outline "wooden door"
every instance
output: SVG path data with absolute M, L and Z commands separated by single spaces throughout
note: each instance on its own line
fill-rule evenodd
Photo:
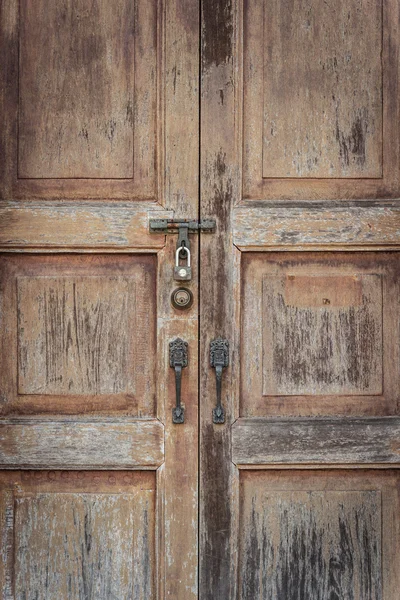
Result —
M 198 218 L 198 83 L 199 9 L 196 1 L 167 0 L 55 0 L 3 0 L 1 4 L 0 126 L 1 195 L 0 218 L 0 567 L 1 597 L 9 599 L 119 600 L 197 599 L 197 250 L 193 243 L 193 308 L 184 314 L 170 304 L 176 238 L 149 233 L 149 218 Z M 189 364 L 183 374 L 184 425 L 173 425 L 171 412 L 175 402 L 174 371 L 169 367 L 168 344 L 178 336 L 188 342 Z
M 217 234 L 201 239 L 201 278 L 200 485 L 200 596 L 202 600 L 399 600 L 400 505 L 399 332 L 400 259 L 399 54 L 399 5 L 393 0 L 301 0 L 204 0 L 202 12 L 201 97 L 201 216 L 217 218 Z M 225 424 L 212 423 L 216 399 L 214 368 L 208 366 L 211 340 L 225 338 L 230 344 L 229 366 L 223 368 L 222 395 Z

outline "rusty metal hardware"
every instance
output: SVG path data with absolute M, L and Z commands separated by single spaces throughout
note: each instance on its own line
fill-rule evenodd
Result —
M 179 338 L 177 338 L 169 343 L 169 349 L 170 367 L 175 370 L 176 405 L 172 411 L 172 417 L 173 423 L 178 424 L 184 423 L 184 408 L 181 404 L 181 393 L 182 371 L 183 368 L 187 367 L 188 363 L 188 343 Z
M 188 309 L 192 306 L 193 302 L 193 293 L 189 289 L 182 287 L 174 289 L 171 295 L 171 302 L 174 308 L 182 310 L 183 309 Z
M 206 233 L 210 233 L 215 232 L 216 226 L 215 220 L 211 219 L 204 219 L 200 221 L 184 219 L 150 219 L 149 224 L 149 229 L 150 233 L 158 233 L 173 234 L 178 233 L 177 249 L 184 247 L 190 249 L 189 233 L 195 233 L 199 231 Z M 180 256 L 183 258 L 182 253 Z
M 211 367 L 215 368 L 216 380 L 216 390 L 217 400 L 216 407 L 213 411 L 213 423 L 220 424 L 225 422 L 225 413 L 222 404 L 221 396 L 222 390 L 222 374 L 223 368 L 228 367 L 229 363 L 229 344 L 228 340 L 222 338 L 218 338 L 210 342 L 210 363 Z
M 176 253 L 174 272 L 174 280 L 179 281 L 190 281 L 192 277 L 191 262 L 191 254 L 189 248 L 182 246 L 177 248 Z M 179 262 L 181 256 L 182 258 L 182 253 L 187 259 L 187 265 L 180 265 Z

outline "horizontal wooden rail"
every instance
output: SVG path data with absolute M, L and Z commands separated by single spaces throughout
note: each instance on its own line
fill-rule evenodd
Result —
M 400 245 L 400 207 L 398 201 L 364 202 L 313 202 L 298 204 L 291 202 L 277 204 L 272 202 L 250 203 L 234 208 L 234 243 L 243 250 L 263 249 L 270 250 L 275 248 L 298 250 L 317 247 L 340 249 L 349 246 L 372 250 L 377 248 L 396 247 Z
M 1 421 L 0 426 L 0 469 L 11 468 L 113 469 L 155 469 L 162 464 L 164 456 L 164 426 L 157 420 L 104 421 L 83 422 L 25 419 L 20 421 Z
M 394 417 L 374 418 L 307 418 L 285 419 L 245 418 L 237 420 L 232 428 L 232 454 L 233 462 L 238 465 L 308 464 L 400 464 L 400 418 Z

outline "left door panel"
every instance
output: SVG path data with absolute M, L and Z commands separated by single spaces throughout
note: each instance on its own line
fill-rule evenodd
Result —
M 57 0 L 51 4 L 26 0 L 1 1 L 0 155 L 0 597 L 10 599 L 126 600 L 197 599 L 197 313 L 197 248 L 192 244 L 193 280 L 187 284 L 195 297 L 190 311 L 182 312 L 170 305 L 176 238 L 149 233 L 149 218 L 198 218 L 198 7 L 196 2 L 143 0 L 92 1 Z M 169 364 L 169 343 L 178 337 L 188 342 L 189 364 L 181 377 L 185 424 L 172 424 L 172 410 L 176 401 L 174 373 Z

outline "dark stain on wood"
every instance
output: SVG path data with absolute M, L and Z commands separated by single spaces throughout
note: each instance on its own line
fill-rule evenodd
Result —
M 374 491 L 356 492 L 317 491 L 311 492 L 279 492 L 271 493 L 266 490 L 262 493 L 258 490 L 252 498 L 244 501 L 244 516 L 242 528 L 240 559 L 241 600 L 382 600 L 381 563 L 381 516 L 380 493 Z
M 207 577 L 201 577 L 201 589 L 204 599 L 211 600 L 226 598 L 227 591 L 233 583 L 230 578 L 232 558 L 230 552 L 230 533 L 232 526 L 232 517 L 230 504 L 225 497 L 225 490 L 229 489 L 230 471 L 230 463 L 226 450 L 229 446 L 230 431 L 226 429 L 217 431 L 212 424 L 204 426 L 202 433 L 202 447 L 208 450 L 203 455 L 203 472 L 207 474 L 207 493 L 203 495 L 202 500 L 204 504 L 201 513 L 207 517 L 207 527 L 203 526 L 202 533 L 204 537 L 202 541 L 202 574 L 208 573 Z
M 232 59 L 233 14 L 232 0 L 204 0 L 202 4 L 203 18 L 202 56 L 203 68 L 208 68 L 213 65 L 218 66 Z

